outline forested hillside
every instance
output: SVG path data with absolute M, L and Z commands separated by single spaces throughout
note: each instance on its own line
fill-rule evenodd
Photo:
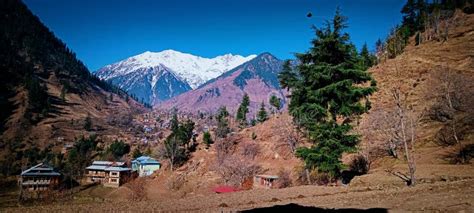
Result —
M 36 162 L 23 161 L 24 157 L 22 153 L 31 148 L 41 150 L 45 147 L 53 148 L 87 132 L 81 127 L 87 117 L 97 124 L 92 127 L 102 124 L 100 128 L 110 128 L 103 121 L 95 122 L 98 117 L 104 118 L 115 111 L 133 111 L 132 107 L 141 110 L 141 106 L 124 92 L 92 75 L 83 63 L 77 59 L 74 53 L 32 14 L 20 0 L 4 0 L 0 6 L 1 17 L 0 22 L 0 67 L 2 75 L 0 79 L 0 104 L 1 108 L 0 117 L 1 151 L 6 155 L 13 155 L 8 157 L 2 155 L 2 161 L 13 163 L 22 161 L 27 164 Z M 13 170 L 18 171 L 18 164 Z

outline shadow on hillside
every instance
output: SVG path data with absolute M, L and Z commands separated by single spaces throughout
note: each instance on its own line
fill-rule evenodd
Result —
M 454 150 L 456 151 L 449 152 L 441 157 L 443 158 L 443 159 L 451 164 L 469 164 L 472 158 L 473 160 L 474 156 L 474 144 L 467 144 L 463 146 L 461 150 L 457 149 Z
M 333 213 L 348 212 L 346 213 L 353 212 L 365 212 L 384 213 L 389 211 L 386 209 L 381 208 L 361 209 L 355 209 L 351 208 L 343 209 L 327 209 L 315 207 L 305 206 L 300 205 L 292 203 L 291 204 L 283 205 L 277 205 L 270 207 L 259 208 L 242 211 L 243 212 L 299 212 L 297 213 L 304 212 L 313 212 L 311 213 L 318 212 L 328 212 Z
M 78 106 L 81 104 L 67 102 L 57 97 L 49 95 L 49 99 L 51 106 L 46 117 L 51 118 L 60 117 L 66 115 L 70 115 L 70 113 L 65 112 L 58 106 Z

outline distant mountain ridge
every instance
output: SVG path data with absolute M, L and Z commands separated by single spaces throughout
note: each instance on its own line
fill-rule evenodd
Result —
M 181 111 L 194 113 L 199 111 L 202 112 L 215 112 L 221 106 L 226 106 L 231 112 L 235 112 L 239 105 L 244 94 L 248 94 L 250 98 L 250 114 L 254 115 L 262 102 L 266 103 L 267 109 L 269 106 L 268 101 L 271 96 L 274 95 L 280 98 L 283 104 L 286 103 L 285 91 L 281 89 L 278 79 L 278 74 L 282 69 L 283 62 L 271 54 L 267 52 L 259 55 L 253 59 L 240 65 L 235 68 L 224 73 L 218 77 L 207 82 L 195 90 L 187 92 L 164 102 L 155 107 L 163 110 L 175 108 Z
M 249 60 L 253 59 L 256 55 L 245 56 L 228 54 L 211 58 L 206 58 L 172 50 L 167 50 L 159 52 L 146 52 L 106 66 L 96 71 L 95 75 L 104 80 L 109 81 L 128 92 L 149 103 L 156 104 L 197 87 L 229 70 L 234 68 Z

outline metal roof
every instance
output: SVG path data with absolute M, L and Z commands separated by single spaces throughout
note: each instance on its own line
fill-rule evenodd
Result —
M 60 176 L 60 173 L 56 172 L 50 172 L 48 173 L 29 173 L 23 174 L 20 176 Z
M 118 167 L 108 167 L 103 170 L 108 171 L 120 171 L 118 172 L 123 171 L 128 171 L 132 170 L 130 168 Z
M 130 168 L 123 167 L 125 166 L 125 162 L 121 162 L 103 161 L 93 161 L 92 165 L 91 165 L 85 168 L 88 170 L 92 170 L 109 171 L 125 171 Z M 117 169 L 117 168 L 121 168 L 122 169 Z
M 61 174 L 57 172 L 55 172 L 53 168 L 45 164 L 41 163 L 40 163 L 26 170 L 21 173 L 21 176 L 60 176 Z
M 160 165 L 160 162 L 155 159 L 148 156 L 143 156 L 139 157 L 132 161 L 132 163 L 137 163 L 143 165 Z
M 104 161 L 93 161 L 92 165 L 99 165 L 110 166 L 114 165 L 118 166 L 122 166 L 126 163 L 124 162 L 120 162 Z
M 94 165 L 90 165 L 92 166 L 86 167 L 86 169 L 93 170 L 104 170 L 104 169 L 108 167 L 106 166 Z
M 279 177 L 280 176 L 272 175 L 256 175 L 256 177 L 259 177 L 267 179 L 278 179 Z

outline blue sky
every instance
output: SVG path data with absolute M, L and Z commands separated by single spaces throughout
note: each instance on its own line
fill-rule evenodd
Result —
M 293 53 L 306 51 L 310 46 L 309 42 L 314 36 L 311 25 L 321 26 L 323 20 L 332 18 L 336 7 L 340 6 L 343 13 L 349 18 L 347 31 L 359 49 L 365 41 L 372 49 L 377 38 L 384 38 L 392 27 L 401 21 L 400 9 L 405 1 L 400 0 L 237 0 L 90 0 L 24 0 L 30 9 L 61 39 L 69 46 L 86 65 L 92 71 L 109 64 L 146 51 L 157 51 L 172 49 L 205 57 L 212 57 L 228 53 L 245 55 L 269 52 L 281 59 L 293 58 Z M 314 17 L 307 19 L 306 14 L 311 11 Z

